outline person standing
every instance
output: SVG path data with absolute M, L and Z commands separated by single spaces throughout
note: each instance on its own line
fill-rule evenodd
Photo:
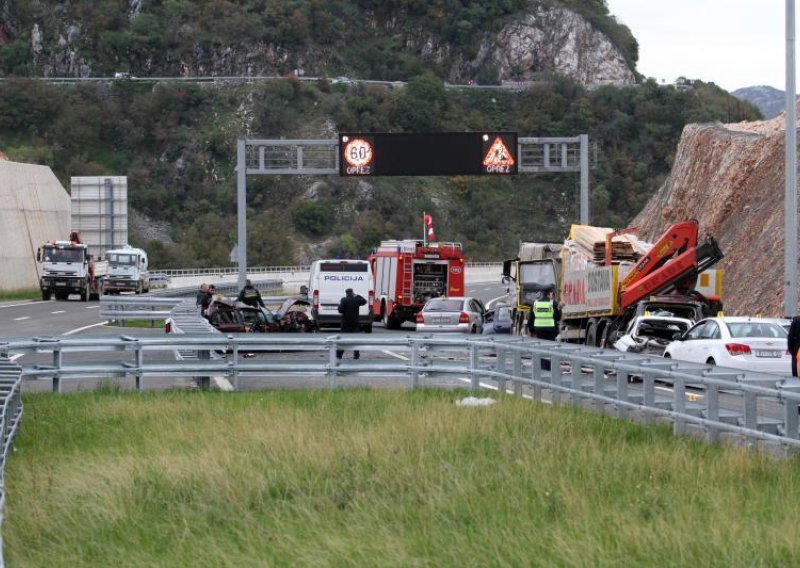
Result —
M 237 300 L 249 306 L 254 307 L 260 306 L 265 308 L 265 305 L 259 291 L 252 284 L 251 279 L 246 279 L 245 285 L 239 294 Z
M 546 290 L 542 298 L 535 301 L 530 311 L 528 322 L 528 328 L 531 336 L 551 341 L 555 341 L 558 334 L 558 322 L 560 319 L 560 310 L 553 298 L 553 290 Z M 547 371 L 551 370 L 551 364 L 549 359 L 542 359 L 541 363 L 541 368 Z
M 196 304 L 200 309 L 202 314 L 208 306 L 210 302 L 210 295 L 208 289 L 208 285 L 202 282 L 196 295 Z
M 792 360 L 791 366 L 792 376 L 798 377 L 798 362 L 797 358 L 800 347 L 800 316 L 794 316 L 791 321 L 787 339 L 788 346 L 788 350 L 791 356 Z
M 368 302 L 360 295 L 355 295 L 352 287 L 345 290 L 346 295 L 341 299 L 338 307 L 338 311 L 341 315 L 341 332 L 348 333 L 358 332 L 360 327 L 359 320 L 359 308 Z M 338 349 L 336 355 L 337 359 L 342 359 L 344 349 Z M 354 349 L 354 359 L 360 359 L 360 352 Z

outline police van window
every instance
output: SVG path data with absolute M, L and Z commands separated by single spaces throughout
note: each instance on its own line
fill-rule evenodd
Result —
M 365 263 L 332 262 L 328 263 L 321 263 L 320 267 L 320 271 L 325 272 L 368 272 L 368 263 Z

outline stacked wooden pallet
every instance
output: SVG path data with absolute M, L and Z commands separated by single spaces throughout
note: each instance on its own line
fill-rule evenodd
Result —
M 587 258 L 598 264 L 603 264 L 605 260 L 606 248 L 606 236 L 614 230 L 608 228 L 579 225 L 574 225 L 572 229 L 572 238 L 576 251 Z M 612 263 L 629 262 L 634 262 L 649 250 L 649 244 L 641 241 L 633 234 L 615 235 L 611 242 L 611 257 Z

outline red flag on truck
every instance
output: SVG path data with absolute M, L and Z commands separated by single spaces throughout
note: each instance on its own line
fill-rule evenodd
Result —
M 430 215 L 424 213 L 424 221 L 426 236 L 429 242 L 435 241 L 435 237 L 434 230 L 432 224 L 432 219 Z

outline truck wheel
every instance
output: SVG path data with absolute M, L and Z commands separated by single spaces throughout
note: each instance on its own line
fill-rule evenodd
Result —
M 83 302 L 87 302 L 89 298 L 89 293 L 88 289 L 84 288 L 80 293 L 80 300 Z
M 50 301 L 51 297 L 51 292 L 47 291 L 48 292 L 42 292 L 42 300 L 45 301 Z
M 364 333 L 372 333 L 372 324 L 367 324 L 362 327 Z
M 597 347 L 597 326 L 595 322 L 590 322 L 587 328 L 585 339 L 585 346 Z
M 386 324 L 387 329 L 395 330 L 399 330 L 402 325 L 402 321 L 398 318 L 393 313 L 387 316 L 385 326 Z

